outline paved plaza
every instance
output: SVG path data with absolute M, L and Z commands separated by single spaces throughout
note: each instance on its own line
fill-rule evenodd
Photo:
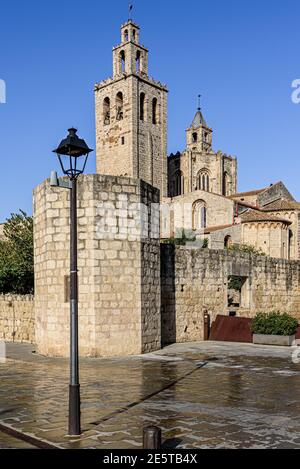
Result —
M 172 345 L 158 352 L 142 356 L 113 359 L 82 359 L 80 365 L 83 435 L 79 438 L 67 438 L 68 380 L 68 361 L 64 359 L 45 358 L 34 353 L 34 346 L 7 343 L 7 360 L 0 362 L 0 448 L 31 448 L 35 446 L 2 432 L 10 428 L 24 435 L 60 448 L 84 448 L 119 449 L 142 448 L 142 427 L 152 424 L 161 426 L 165 448 L 300 448 L 300 364 L 292 363 L 292 349 L 227 343 L 201 342 Z

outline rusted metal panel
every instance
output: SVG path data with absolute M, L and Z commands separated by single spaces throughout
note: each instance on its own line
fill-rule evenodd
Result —
M 251 320 L 250 318 L 237 317 L 233 317 L 218 315 L 213 323 L 211 327 L 210 340 L 215 341 L 224 341 L 233 342 L 248 343 L 252 343 Z
M 300 340 L 300 327 L 299 325 L 295 336 L 295 338 L 298 340 Z

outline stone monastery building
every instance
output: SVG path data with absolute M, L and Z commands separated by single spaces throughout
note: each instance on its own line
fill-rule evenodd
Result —
M 121 44 L 113 48 L 113 77 L 97 84 L 95 88 L 96 106 L 97 172 L 101 174 L 139 178 L 160 189 L 161 200 L 167 207 L 162 212 L 161 237 L 166 238 L 180 235 L 183 229 L 208 239 L 210 248 L 223 249 L 232 243 L 252 246 L 273 257 L 289 259 L 299 259 L 299 250 L 298 231 L 300 206 L 281 182 L 260 190 L 255 190 L 244 193 L 237 193 L 237 159 L 222 152 L 213 150 L 213 131 L 206 122 L 199 107 L 186 133 L 186 149 L 181 153 L 167 157 L 167 87 L 149 76 L 148 67 L 148 50 L 140 42 L 140 28 L 133 21 L 129 21 L 121 27 Z
M 78 181 L 79 341 L 81 356 L 111 356 L 137 354 L 159 349 L 163 343 L 203 340 L 203 312 L 207 310 L 213 320 L 219 314 L 234 314 L 251 318 L 257 311 L 283 310 L 300 316 L 300 273 L 299 254 L 299 206 L 282 182 L 260 189 L 237 194 L 237 159 L 213 148 L 213 132 L 199 107 L 186 132 L 186 150 L 167 156 L 167 87 L 148 75 L 148 50 L 140 43 L 140 28 L 130 19 L 121 29 L 121 43 L 113 49 L 113 76 L 95 85 L 96 131 L 96 174 L 82 175 Z M 34 189 L 34 240 L 35 254 L 34 338 L 38 352 L 47 355 L 69 356 L 69 191 L 51 187 L 48 179 Z M 183 235 L 193 243 L 182 247 L 160 242 Z M 230 293 L 232 281 L 237 276 L 241 286 L 237 294 Z M 243 245 L 248 245 L 266 255 L 262 256 L 247 253 Z M 134 207 L 141 207 L 136 224 Z M 204 238 L 209 249 L 202 249 Z M 227 249 L 240 245 L 240 249 Z

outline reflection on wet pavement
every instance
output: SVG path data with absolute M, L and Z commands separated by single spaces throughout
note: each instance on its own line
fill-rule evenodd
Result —
M 142 428 L 149 424 L 161 426 L 166 448 L 300 448 L 300 420 L 299 416 L 300 404 L 297 390 L 300 384 L 300 365 L 292 363 L 290 349 L 284 348 L 207 342 L 188 344 L 175 344 L 161 351 L 143 356 L 113 359 L 81 359 L 80 367 L 83 436 L 73 441 L 66 437 L 68 390 L 68 361 L 64 359 L 51 359 L 32 354 L 32 346 L 13 344 L 8 345 L 8 358 L 5 363 L 0 363 L 0 423 L 64 448 L 140 448 L 142 443 Z M 4 444 L 0 433 L 0 447 Z

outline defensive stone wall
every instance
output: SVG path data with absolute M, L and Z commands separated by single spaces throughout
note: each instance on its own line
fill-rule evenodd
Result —
M 258 312 L 268 312 L 274 310 L 287 312 L 300 319 L 300 263 L 296 261 L 290 261 L 265 257 L 246 253 L 233 252 L 224 250 L 217 251 L 204 249 L 197 249 L 168 245 L 161 245 L 161 251 L 162 343 L 168 343 L 203 340 L 203 312 L 207 309 L 213 321 L 218 314 L 229 314 L 230 309 L 228 305 L 229 281 L 231 277 L 242 277 L 244 281 L 241 293 L 241 306 L 237 312 L 237 316 L 252 317 Z
M 25 342 L 34 343 L 35 337 L 34 339 L 35 333 L 34 328 L 35 324 L 34 317 L 34 303 L 32 295 L 20 295 L 8 294 L 6 295 L 0 295 L 0 339 L 10 342 Z
M 159 229 L 159 190 L 138 179 L 98 175 L 85 175 L 78 179 L 78 239 L 79 291 L 79 333 L 80 355 L 85 356 L 112 356 L 138 354 L 159 349 L 161 341 L 160 326 L 160 252 Z M 34 190 L 35 293 L 36 340 L 39 353 L 47 355 L 68 356 L 69 352 L 69 195 L 68 189 L 52 188 L 47 180 Z

